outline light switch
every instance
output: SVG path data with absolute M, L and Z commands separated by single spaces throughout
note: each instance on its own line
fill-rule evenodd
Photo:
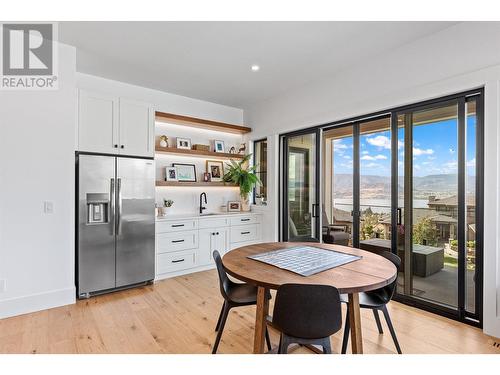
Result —
M 45 201 L 44 204 L 44 213 L 47 214 L 53 214 L 53 202 L 51 201 Z

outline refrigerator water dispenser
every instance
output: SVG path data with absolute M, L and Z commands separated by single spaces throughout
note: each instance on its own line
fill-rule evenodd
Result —
M 103 224 L 108 223 L 108 209 L 109 203 L 108 194 L 104 193 L 87 193 L 87 224 Z

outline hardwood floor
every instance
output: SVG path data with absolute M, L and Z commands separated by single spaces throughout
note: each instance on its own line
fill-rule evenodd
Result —
M 150 286 L 115 293 L 80 301 L 72 305 L 0 320 L 0 353 L 210 353 L 215 336 L 214 329 L 222 301 L 215 271 L 207 271 L 162 281 Z M 500 348 L 493 347 L 494 339 L 486 335 L 479 329 L 400 304 L 391 302 L 389 309 L 404 353 L 500 353 Z M 232 309 L 219 348 L 219 353 L 251 353 L 253 346 L 253 327 L 255 319 L 255 307 Z M 362 311 L 364 353 L 396 353 L 389 333 L 378 334 L 373 316 L 370 311 Z M 340 352 L 342 331 L 332 337 L 332 351 Z M 271 339 L 276 346 L 279 336 L 271 329 Z M 309 353 L 308 349 L 300 348 L 293 353 Z

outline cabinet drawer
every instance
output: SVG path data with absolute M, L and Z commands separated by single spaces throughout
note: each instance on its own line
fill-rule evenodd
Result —
M 183 251 L 171 253 L 157 254 L 157 274 L 160 274 L 178 271 L 194 267 L 196 266 L 196 252 L 192 250 Z
M 205 218 L 199 219 L 199 228 L 204 228 L 202 229 L 209 228 L 217 228 L 229 226 L 229 219 L 225 217 L 219 218 L 215 218 L 211 217 L 213 218 Z
M 251 224 L 249 225 L 243 225 L 231 227 L 231 232 L 230 239 L 231 243 L 251 241 L 258 239 L 258 224 Z
M 183 231 L 185 232 L 163 233 L 157 234 L 157 253 L 166 253 L 190 249 L 194 249 L 198 248 L 198 231 Z
M 249 215 L 247 216 L 241 216 L 230 218 L 230 222 L 231 226 L 237 225 L 254 224 L 259 223 L 260 221 L 260 216 L 258 215 Z
M 160 221 L 156 222 L 156 233 L 163 233 L 183 231 L 198 229 L 198 219 L 187 219 L 185 220 Z

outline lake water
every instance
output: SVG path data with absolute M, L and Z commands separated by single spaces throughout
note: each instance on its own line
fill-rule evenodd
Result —
M 390 213 L 391 204 L 390 200 L 380 199 L 360 199 L 360 206 L 361 210 L 366 210 L 369 206 L 373 212 L 380 213 Z M 348 212 L 352 211 L 353 207 L 353 203 L 352 199 L 334 199 L 334 207 Z M 427 204 L 429 200 L 413 200 L 413 208 L 428 208 Z M 404 207 L 404 203 L 403 200 L 399 200 L 398 203 L 399 207 Z

